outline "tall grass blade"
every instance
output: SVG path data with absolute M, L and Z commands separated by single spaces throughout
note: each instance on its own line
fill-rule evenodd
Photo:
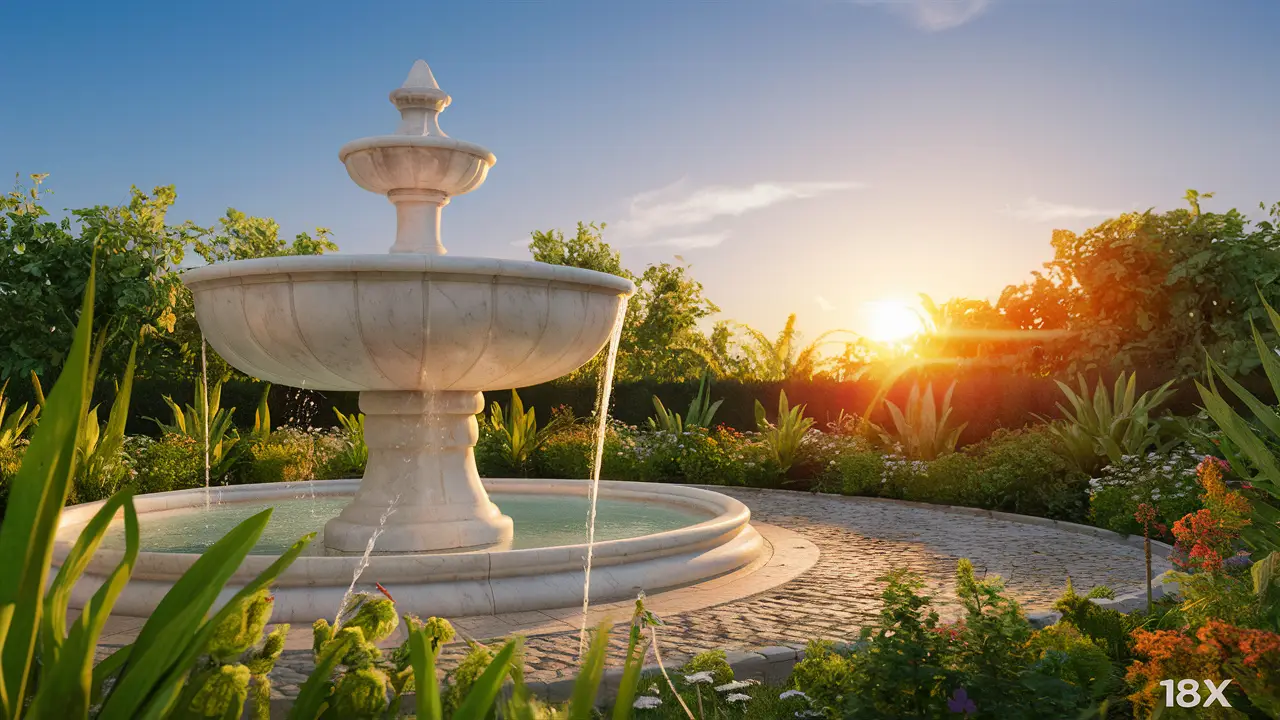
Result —
M 0 711 L 7 717 L 20 717 L 44 606 L 42 600 L 49 573 L 58 521 L 75 473 L 75 448 L 87 401 L 90 337 L 92 332 L 96 263 L 95 254 L 73 343 L 61 373 L 50 394 L 43 415 L 16 476 L 12 479 L 8 506 L 0 532 L 0 576 L 6 580 L 0 586 L 0 634 L 4 644 L 0 652 Z

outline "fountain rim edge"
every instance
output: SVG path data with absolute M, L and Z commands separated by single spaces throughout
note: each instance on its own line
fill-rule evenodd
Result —
M 411 253 L 381 254 L 337 254 L 330 255 L 273 257 L 221 262 L 187 269 L 181 273 L 182 282 L 194 292 L 205 284 L 221 280 L 264 275 L 288 274 L 290 283 L 296 280 L 293 275 L 341 272 L 448 274 L 487 276 L 494 280 L 505 278 L 571 283 L 630 297 L 636 292 L 636 284 L 627 278 L 598 271 L 526 260 Z

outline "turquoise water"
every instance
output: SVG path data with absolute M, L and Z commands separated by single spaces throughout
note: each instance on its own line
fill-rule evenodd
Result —
M 313 531 L 322 533 L 325 522 L 336 516 L 350 500 L 350 496 L 316 496 L 258 502 L 241 502 L 218 504 L 210 507 L 148 513 L 139 517 L 142 550 L 151 552 L 200 553 L 245 519 L 270 507 L 274 508 L 271 520 L 253 550 L 252 554 L 278 554 L 303 535 Z M 513 550 L 585 543 L 588 502 L 585 497 L 558 495 L 494 494 L 490 497 L 514 522 Z M 596 541 L 630 538 L 686 527 L 707 520 L 709 515 L 665 504 L 602 498 L 597 503 Z M 124 549 L 123 527 L 117 522 L 104 538 L 102 548 Z M 318 536 L 307 554 L 323 554 Z

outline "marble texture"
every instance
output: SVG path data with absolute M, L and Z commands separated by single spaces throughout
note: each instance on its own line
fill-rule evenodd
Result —
M 377 582 L 392 590 L 401 611 L 427 616 L 455 617 L 571 607 L 582 601 L 585 544 L 541 548 L 440 553 L 374 554 L 362 575 L 362 588 Z M 709 519 L 688 527 L 661 533 L 593 544 L 592 603 L 610 602 L 719 577 L 751 565 L 767 552 L 767 544 L 749 523 L 750 511 L 739 501 L 709 490 L 670 485 L 601 481 L 600 496 L 679 505 L 705 514 Z M 355 556 L 309 555 L 298 558 L 274 583 L 274 622 L 307 622 L 334 615 L 362 558 Z M 116 604 L 113 615 L 145 617 L 197 558 L 195 554 L 140 552 L 131 579 Z M 220 502 L 255 501 L 294 497 L 303 492 L 330 495 L 351 494 L 361 485 L 355 480 L 232 486 L 220 489 Z M 72 593 L 71 607 L 81 609 L 122 558 L 123 551 L 101 549 L 95 553 Z M 182 508 L 200 509 L 205 503 L 203 488 L 138 496 L 135 501 L 140 523 L 145 523 L 147 513 Z M 484 480 L 487 489 L 501 493 L 586 494 L 587 481 Z M 61 566 L 82 527 L 101 506 L 100 502 L 74 506 L 63 512 L 52 565 Z M 272 555 L 251 555 L 246 558 L 219 597 L 222 603 L 276 560 Z

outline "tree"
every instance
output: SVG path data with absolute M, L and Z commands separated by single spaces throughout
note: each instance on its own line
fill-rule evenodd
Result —
M 624 277 L 636 283 L 637 290 L 629 302 L 624 322 L 615 375 L 621 379 L 649 378 L 667 381 L 679 381 L 697 377 L 706 365 L 692 348 L 700 345 L 703 337 L 696 324 L 720 309 L 703 296 L 703 286 L 689 275 L 689 266 L 664 263 L 650 265 L 639 278 L 623 267 L 620 253 L 607 244 L 602 237 L 605 224 L 579 222 L 575 236 L 567 238 L 558 230 L 532 232 L 529 248 L 535 261 L 582 268 Z M 595 376 L 601 368 L 598 358 L 569 377 Z
M 118 207 L 100 206 L 72 211 L 70 217 L 55 223 L 40 203 L 42 175 L 33 175 L 31 188 L 19 186 L 0 200 L 0 292 L 8 315 L 0 326 L 0 377 L 25 377 L 33 372 L 44 377 L 61 369 L 79 314 L 80 302 L 96 247 L 98 267 L 95 315 L 105 341 L 103 372 L 114 372 L 122 368 L 133 340 L 141 335 L 162 335 L 173 331 L 180 284 L 170 270 L 181 262 L 192 225 L 166 226 L 165 216 L 176 197 L 173 186 L 156 187 L 150 195 L 132 187 L 128 204 Z M 157 351 L 158 343 L 144 343 L 139 350 L 139 366 L 143 368 Z
M 168 225 L 167 214 L 177 196 L 173 186 L 158 186 L 149 195 L 133 186 L 128 203 L 117 207 L 98 206 L 71 211 L 70 217 L 54 222 L 41 204 L 43 175 L 31 175 L 31 187 L 20 185 L 0 199 L 0 294 L 10 315 L 0 326 L 0 378 L 27 377 L 32 371 L 47 380 L 60 369 L 79 315 L 81 296 L 96 248 L 98 267 L 94 317 L 105 339 L 102 372 L 108 376 L 119 374 L 134 338 L 143 337 L 137 357 L 138 377 L 191 378 L 201 338 L 189 292 L 181 282 L 179 269 L 189 246 L 208 262 L 278 255 L 319 254 L 336 248 L 326 228 L 317 228 L 314 236 L 300 232 L 289 245 L 278 238 L 278 225 L 269 218 L 255 218 L 230 208 L 215 228 L 201 228 L 190 222 Z M 210 356 L 219 373 L 230 372 L 218 357 Z
M 223 218 L 220 218 L 216 227 L 202 230 L 192 243 L 193 250 L 208 263 L 293 255 L 321 255 L 328 251 L 337 251 L 338 247 L 330 238 L 331 230 L 323 227 L 315 228 L 315 238 L 305 232 L 297 234 L 290 245 L 279 237 L 279 225 L 273 219 L 249 216 L 233 208 L 228 208 Z
M 1066 331 L 1059 337 L 1040 345 L 1042 363 L 1051 369 L 1071 372 L 1093 368 L 1167 368 L 1182 378 L 1199 374 L 1207 354 L 1232 375 L 1243 375 L 1257 368 L 1249 324 L 1266 317 L 1262 300 L 1280 300 L 1280 234 L 1275 223 L 1280 217 L 1280 204 L 1269 209 L 1269 220 L 1252 223 L 1235 209 L 1222 213 L 1203 213 L 1199 202 L 1213 194 L 1187 191 L 1189 207 L 1158 214 L 1151 210 L 1123 214 L 1080 234 L 1058 229 L 1053 235 L 1054 259 L 1029 283 L 1004 289 L 998 307 L 1014 326 L 1025 329 Z

